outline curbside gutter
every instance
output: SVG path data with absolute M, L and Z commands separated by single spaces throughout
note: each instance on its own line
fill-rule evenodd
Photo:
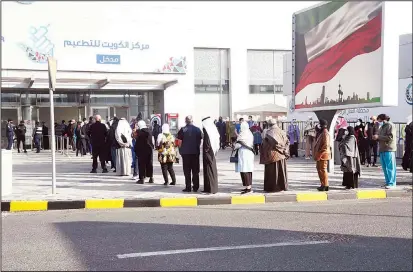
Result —
M 155 199 L 95 199 L 66 201 L 7 201 L 1 202 L 1 212 L 43 211 L 51 210 L 94 209 L 112 209 L 129 208 L 152 207 L 192 207 L 205 205 L 254 204 L 258 204 L 284 202 L 306 202 L 317 201 L 340 200 L 373 199 L 381 199 L 399 197 L 412 197 L 412 190 L 387 190 L 381 189 L 379 190 L 363 190 L 339 192 L 300 192 L 293 194 L 276 194 L 262 195 L 256 194 L 244 196 L 202 197 L 165 198 Z

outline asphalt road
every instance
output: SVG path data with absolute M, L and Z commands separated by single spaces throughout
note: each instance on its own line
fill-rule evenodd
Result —
M 203 270 L 326 270 L 368 270 L 383 271 L 412 270 L 412 198 L 361 201 L 335 201 L 323 203 L 283 203 L 249 206 L 207 206 L 192 208 L 154 208 L 88 211 L 84 210 L 39 212 L 2 215 L 2 270 L 140 270 L 153 271 L 166 270 L 170 271 Z

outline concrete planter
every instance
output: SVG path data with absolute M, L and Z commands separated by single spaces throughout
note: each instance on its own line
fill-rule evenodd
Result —
M 2 152 L 1 167 L 1 193 L 2 197 L 5 196 L 12 194 L 12 151 L 3 149 L 0 151 Z

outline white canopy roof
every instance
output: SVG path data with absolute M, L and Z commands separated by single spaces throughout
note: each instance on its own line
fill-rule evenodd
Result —
M 242 116 L 248 116 L 250 115 L 254 117 L 259 120 L 265 120 L 271 117 L 273 118 L 286 117 L 288 110 L 286 107 L 278 106 L 280 105 L 273 104 L 269 103 L 271 104 L 266 104 L 242 110 L 236 111 L 234 113 L 235 116 L 237 116 L 237 119 Z
M 171 74 L 153 74 L 131 73 L 86 72 L 68 71 L 57 71 L 57 84 L 56 89 L 89 89 L 112 90 L 164 90 L 170 86 L 176 84 L 181 75 Z M 14 88 L 49 89 L 48 72 L 45 70 L 19 70 L 2 70 L 1 88 Z

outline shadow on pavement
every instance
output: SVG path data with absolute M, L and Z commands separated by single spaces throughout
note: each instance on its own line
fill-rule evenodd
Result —
M 230 270 L 236 271 L 257 270 L 265 271 L 276 270 L 316 270 L 320 271 L 345 270 L 374 270 L 379 271 L 412 270 L 412 239 L 369 237 L 323 233 L 305 232 L 234 227 L 218 227 L 164 224 L 76 221 L 65 223 L 54 223 L 55 227 L 71 242 L 80 259 L 88 270 L 129 270 L 150 271 L 169 270 L 178 271 L 213 270 L 217 271 Z M 309 245 L 203 252 L 138 258 L 118 259 L 118 254 L 226 246 L 234 246 L 299 241 L 323 241 L 328 240 L 330 244 Z

